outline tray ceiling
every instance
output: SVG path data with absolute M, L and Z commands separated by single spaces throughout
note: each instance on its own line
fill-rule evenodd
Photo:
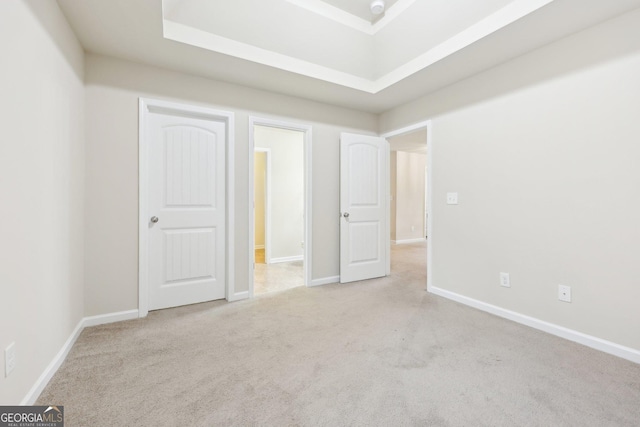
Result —
M 175 70 L 205 77 L 370 112 L 382 112 L 453 83 L 556 40 L 640 6 L 640 0 L 406 0 L 387 1 L 387 11 L 381 19 L 372 23 L 364 8 L 369 1 L 356 0 L 182 0 L 57 0 L 85 49 L 90 52 Z
M 308 5 L 328 3 L 315 0 L 234 0 L 234 4 L 241 7 L 220 13 L 218 2 L 207 0 L 173 0 L 170 11 L 166 6 L 163 15 L 163 33 L 165 38 L 315 78 L 354 89 L 374 94 L 468 46 L 548 4 L 554 0 L 494 0 L 472 1 L 467 0 L 427 1 L 402 0 L 403 9 L 395 16 L 388 12 L 387 20 L 373 24 L 362 22 L 372 28 L 383 23 L 384 28 L 370 32 L 360 31 L 341 18 L 342 9 L 335 9 L 334 15 L 319 13 Z M 437 15 L 431 8 L 438 6 Z

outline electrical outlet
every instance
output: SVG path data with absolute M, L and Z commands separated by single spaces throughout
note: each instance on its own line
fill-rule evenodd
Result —
M 500 275 L 500 285 L 504 287 L 511 287 L 510 282 L 510 277 L 509 273 L 501 272 Z
M 571 302 L 571 287 L 569 286 L 563 285 L 559 285 L 558 290 L 558 299 L 561 301 L 567 302 Z
M 15 342 L 12 342 L 5 350 L 5 377 L 8 377 L 9 375 L 14 369 L 16 365 Z
M 458 193 L 456 192 L 451 192 L 447 193 L 447 204 L 452 205 L 457 205 L 458 203 Z

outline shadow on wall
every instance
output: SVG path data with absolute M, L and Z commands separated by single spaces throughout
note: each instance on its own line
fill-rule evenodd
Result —
M 519 89 L 535 85 L 541 82 L 565 75 L 640 51 L 640 39 L 638 35 L 637 22 L 640 9 L 618 18 L 615 27 L 608 21 L 540 48 L 532 52 L 499 65 L 437 91 L 383 114 L 380 119 L 380 129 L 384 131 L 393 129 L 440 115 L 508 94 Z M 432 65 L 434 70 L 444 66 L 453 72 L 463 64 L 456 64 L 456 59 L 454 54 L 449 60 Z M 491 35 L 467 48 L 472 49 L 481 48 L 483 43 L 487 43 Z M 411 76 L 402 84 L 411 84 Z
M 52 1 L 38 2 L 30 1 L 23 2 L 31 12 L 34 17 L 39 21 L 42 27 L 49 34 L 51 42 L 54 42 L 58 50 L 62 53 L 70 67 L 78 78 L 79 80 L 84 81 L 84 54 L 77 54 L 83 50 L 79 49 L 75 49 L 71 47 L 77 44 L 78 48 L 80 45 L 71 29 L 65 24 L 55 23 L 51 20 L 56 19 L 65 20 L 61 13 L 52 13 L 51 8 L 58 8 L 57 2 Z

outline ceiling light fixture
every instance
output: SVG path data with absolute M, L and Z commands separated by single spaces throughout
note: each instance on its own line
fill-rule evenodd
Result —
M 371 2 L 370 7 L 371 12 L 375 15 L 379 15 L 383 13 L 385 9 L 385 4 L 383 0 L 375 0 Z

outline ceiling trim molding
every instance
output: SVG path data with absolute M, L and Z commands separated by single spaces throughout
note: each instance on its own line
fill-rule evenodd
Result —
M 332 5 L 326 3 L 320 0 L 286 0 L 290 3 L 334 21 L 338 23 L 352 28 L 370 35 L 372 35 L 372 24 L 369 22 L 359 17 L 344 11 Z
M 321 0 L 285 0 L 290 3 L 349 27 L 372 36 L 382 29 L 414 3 L 417 0 L 398 0 L 395 4 L 385 11 L 384 16 L 374 24 L 368 21 L 327 3 Z
M 546 5 L 556 0 L 516 0 L 417 57 L 399 66 L 376 80 L 369 79 L 245 43 L 221 36 L 164 18 L 163 23 L 163 34 L 165 38 L 231 56 L 292 72 L 369 93 L 375 94 L 455 53 Z M 303 0 L 324 3 L 319 0 Z M 360 19 L 352 15 L 346 14 L 355 18 Z
M 250 61 L 315 78 L 373 94 L 377 92 L 375 83 L 371 80 L 364 78 L 272 51 L 217 35 L 163 18 L 163 36 L 168 39 L 209 50 Z
M 497 11 L 424 53 L 398 67 L 375 81 L 377 92 L 394 84 L 425 68 L 426 68 L 485 37 L 550 3 L 556 0 L 518 0 Z

